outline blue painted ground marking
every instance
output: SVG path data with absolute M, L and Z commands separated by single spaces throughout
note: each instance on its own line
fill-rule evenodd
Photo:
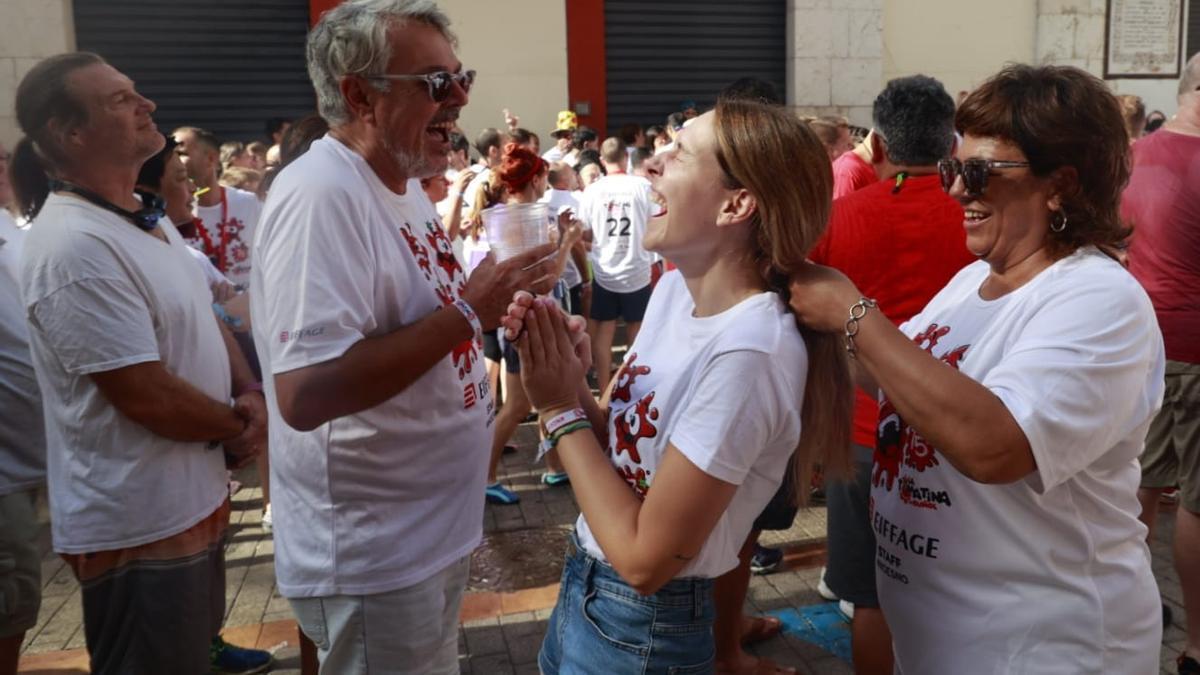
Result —
M 777 610 L 766 613 L 780 619 L 783 625 L 783 631 L 800 639 L 816 645 L 835 655 L 847 663 L 851 663 L 851 649 L 849 625 L 844 616 L 838 611 L 836 603 L 822 603 L 803 607 L 799 611 L 794 609 Z

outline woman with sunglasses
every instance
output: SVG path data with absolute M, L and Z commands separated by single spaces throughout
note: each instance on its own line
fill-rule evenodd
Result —
M 1158 673 L 1161 626 L 1157 591 L 1136 494 L 1140 475 L 1138 455 L 1163 391 L 1164 351 L 1149 299 L 1128 272 L 1105 253 L 1128 234 L 1118 215 L 1118 201 L 1129 174 L 1129 146 L 1119 105 L 1101 81 L 1073 67 L 1009 66 L 968 96 L 955 114 L 963 138 L 955 159 L 940 163 L 943 186 L 964 206 L 967 246 L 980 260 L 962 270 L 919 314 L 898 329 L 850 281 L 832 269 L 811 265 L 794 278 L 791 306 L 810 329 L 842 333 L 862 384 L 879 389 L 881 406 L 872 490 L 879 600 L 894 637 L 897 672 L 933 675 L 956 673 Z
M 801 486 L 814 459 L 831 468 L 848 464 L 851 393 L 847 362 L 837 336 L 802 332 L 786 306 L 788 280 L 824 231 L 831 204 L 832 176 L 827 154 L 808 126 L 779 106 L 724 99 L 680 134 L 673 148 L 646 161 L 650 180 L 665 210 L 649 223 L 643 245 L 671 260 L 679 268 L 663 276 L 650 301 L 643 326 L 600 404 L 593 399 L 584 378 L 591 352 L 577 316 L 568 320 L 554 305 L 519 294 L 504 323 L 509 334 L 517 334 L 525 389 L 568 473 L 581 513 L 564 567 L 560 595 L 538 658 L 541 673 L 711 673 L 715 668 L 713 580 L 737 566 L 739 549 L 793 461 Z M 764 659 L 755 672 L 779 672 Z

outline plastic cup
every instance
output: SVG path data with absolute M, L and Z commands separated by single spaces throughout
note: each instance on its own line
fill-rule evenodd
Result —
M 539 246 L 550 242 L 550 225 L 547 205 L 543 203 L 501 204 L 485 210 L 481 214 L 489 245 L 499 263 Z

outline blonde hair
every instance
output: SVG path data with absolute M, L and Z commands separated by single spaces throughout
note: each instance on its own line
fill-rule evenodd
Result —
M 247 152 L 246 145 L 239 141 L 229 141 L 221 144 L 219 151 L 219 159 L 222 169 L 227 171 L 232 163 Z
M 229 167 L 224 170 L 219 179 L 219 183 L 223 185 L 252 192 L 256 192 L 263 178 L 262 172 L 254 169 L 239 167 Z
M 470 205 L 470 209 L 466 216 L 467 234 L 473 238 L 478 239 L 483 228 L 482 213 L 486 209 L 503 202 L 507 194 L 507 190 L 502 180 L 498 170 L 492 170 L 474 197 L 474 202 Z
M 831 212 L 833 177 L 826 149 L 807 124 L 781 108 L 750 101 L 721 99 L 716 107 L 714 124 L 717 138 L 717 158 L 730 188 L 744 188 L 755 196 L 757 206 L 752 222 L 755 232 L 751 247 L 754 263 L 767 286 L 787 301 L 791 274 L 806 264 L 807 257 L 824 232 Z M 847 475 L 850 467 L 850 439 L 854 394 L 847 357 L 839 335 L 812 331 L 800 325 L 808 355 L 808 369 L 801 415 L 803 435 L 792 459 L 798 499 L 803 504 L 808 494 L 807 485 L 813 466 L 820 463 L 829 475 Z
M 836 146 L 840 137 L 840 131 L 844 129 L 849 130 L 849 123 L 846 118 L 835 116 L 824 116 L 820 117 L 807 117 L 801 118 L 816 135 L 825 147 L 830 149 Z
M 1131 140 L 1135 140 L 1143 134 L 1146 121 L 1146 111 L 1143 101 L 1139 96 L 1127 94 L 1117 96 L 1126 130 Z

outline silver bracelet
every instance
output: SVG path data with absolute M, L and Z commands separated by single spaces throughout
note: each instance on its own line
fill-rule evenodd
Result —
M 856 347 L 854 339 L 858 333 L 859 327 L 859 322 L 866 314 L 869 309 L 877 308 L 877 302 L 873 299 L 863 297 L 849 308 L 849 317 L 845 324 L 845 345 L 847 352 L 851 358 L 856 358 Z

